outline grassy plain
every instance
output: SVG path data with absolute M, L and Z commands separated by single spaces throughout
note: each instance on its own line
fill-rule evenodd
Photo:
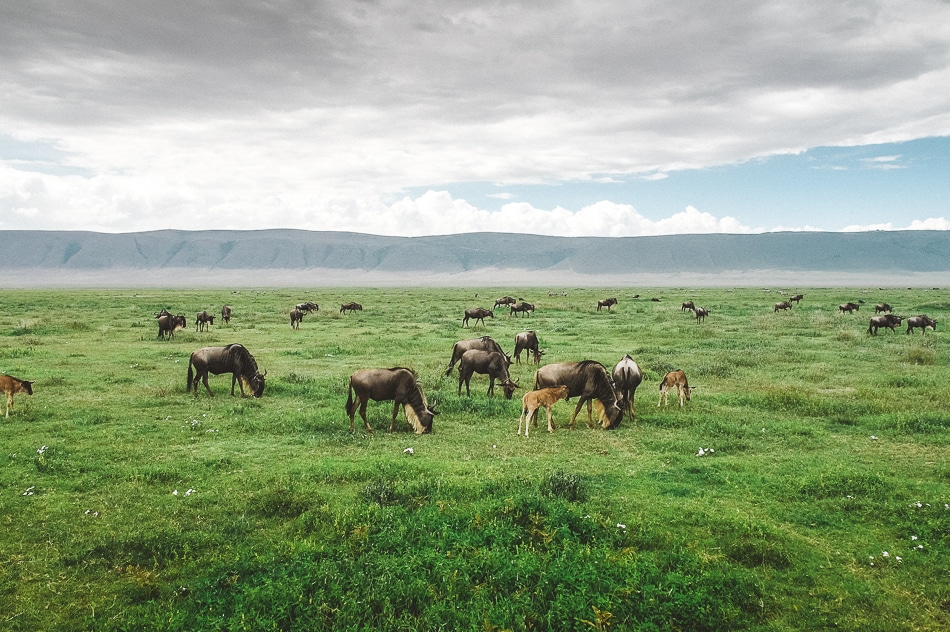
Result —
M 0 371 L 36 382 L 34 396 L 17 395 L 13 414 L 0 425 L 0 630 L 817 630 L 944 630 L 950 628 L 950 389 L 945 324 L 950 302 L 947 292 L 916 289 L 809 289 L 792 312 L 772 313 L 780 293 L 758 289 L 567 289 L 567 296 L 549 296 L 548 289 L 337 289 L 0 291 Z M 528 327 L 537 330 L 547 363 L 591 358 L 610 367 L 629 352 L 647 375 L 636 397 L 637 418 L 611 431 L 564 427 L 575 402 L 555 407 L 556 432 L 516 436 L 522 389 L 513 401 L 486 397 L 487 378 L 474 377 L 472 398 L 456 396 L 457 374 L 443 376 L 454 341 L 487 334 L 511 350 L 515 333 Z M 414 367 L 437 416 L 433 435 L 412 435 L 400 411 L 396 433 L 386 433 L 391 403 L 369 405 L 375 433 L 351 432 L 344 411 L 348 374 L 359 368 L 401 366 Z M 215 398 L 185 393 L 187 364 L 192 349 L 242 342 L 268 374 L 261 400 L 229 397 L 230 376 L 211 377 Z M 887 300 L 903 315 L 925 313 L 941 321 L 936 332 L 865 334 L 874 303 Z M 460 327 L 464 308 L 486 306 L 507 292 L 537 304 L 531 317 L 517 320 L 500 311 L 482 327 Z M 659 378 L 672 368 L 683 368 L 697 390 L 685 409 L 656 407 Z M 162 308 L 187 314 L 190 326 L 169 341 L 158 341 L 154 314 Z M 234 308 L 233 323 L 196 334 L 193 315 L 228 303 Z M 291 331 L 288 313 L 294 303 L 314 299 L 322 308 Z M 711 311 L 704 324 L 679 309 L 690 298 Z M 522 387 L 533 383 L 533 365 L 512 365 Z M 857 315 L 837 314 L 839 302 L 866 300 Z M 361 301 L 365 311 L 340 316 L 340 303 Z M 595 312 L 596 299 L 617 296 L 611 312 Z

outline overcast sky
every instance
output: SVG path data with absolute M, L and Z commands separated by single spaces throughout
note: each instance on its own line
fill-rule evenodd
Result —
M 233 0 L 0 0 L 0 229 L 75 229 L 120 232 L 166 229 L 294 228 L 408 235 L 490 231 L 609 236 L 786 230 L 950 229 L 950 0 L 740 0 L 709 2 L 678 0 L 379 1 Z

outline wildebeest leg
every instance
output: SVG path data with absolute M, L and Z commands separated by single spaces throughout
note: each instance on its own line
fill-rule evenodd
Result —
M 493 391 L 495 379 L 493 375 L 490 375 L 490 382 L 489 387 L 487 392 L 488 396 L 493 396 Z
M 575 423 L 576 417 L 579 413 L 584 403 L 587 402 L 590 407 L 590 399 L 585 397 L 581 396 L 578 402 L 574 412 L 569 423 L 569 428 L 572 429 L 575 427 Z M 590 411 L 590 408 L 587 410 Z
M 367 397 L 358 397 L 359 401 L 359 412 L 362 419 L 363 419 L 366 430 L 370 433 L 374 431 L 367 420 L 366 412 L 369 399 L 367 395 Z
M 204 371 L 201 378 L 206 389 L 210 397 L 213 397 L 214 395 L 210 388 L 208 380 L 209 375 L 209 371 Z M 198 394 L 198 378 L 196 378 L 195 385 L 195 398 Z
M 552 404 L 548 406 L 547 405 L 546 409 L 548 421 L 548 432 L 553 432 L 555 428 L 553 424 L 553 418 L 552 414 L 553 404 Z
M 13 404 L 13 397 L 11 393 L 6 393 L 6 410 L 5 417 L 9 417 L 10 411 Z
M 396 420 L 398 413 L 400 403 L 397 401 L 395 401 L 394 404 L 393 412 L 389 429 L 389 432 L 393 432 Z

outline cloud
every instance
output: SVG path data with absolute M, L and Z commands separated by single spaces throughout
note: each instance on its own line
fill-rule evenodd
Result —
M 490 212 L 428 194 L 406 201 L 404 190 L 440 190 L 448 183 L 538 184 L 586 182 L 609 186 L 632 179 L 659 181 L 673 171 L 739 163 L 753 158 L 800 152 L 810 147 L 888 142 L 950 134 L 950 4 L 921 0 L 872 0 L 860 3 L 777 0 L 698 8 L 686 0 L 644 0 L 634 12 L 624 3 L 543 2 L 474 4 L 457 0 L 320 3 L 229 1 L 168 3 L 133 0 L 118 5 L 78 0 L 37 9 L 34 2 L 8 3 L 0 10 L 0 130 L 15 137 L 14 153 L 0 159 L 0 202 L 16 219 L 0 219 L 0 227 L 32 227 L 31 214 L 49 226 L 117 231 L 175 227 L 279 227 L 408 232 L 496 226 L 562 234 L 655 234 L 666 231 L 750 231 L 744 219 L 712 216 L 690 208 L 664 219 L 649 220 L 629 206 L 606 201 L 572 210 L 555 206 L 541 211 L 529 201 Z M 901 162 L 882 160 L 868 164 L 891 169 Z M 33 147 L 49 149 L 37 161 Z

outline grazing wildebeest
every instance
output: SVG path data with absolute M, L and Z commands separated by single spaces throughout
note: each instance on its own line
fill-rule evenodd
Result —
M 22 380 L 9 375 L 0 375 L 0 387 L 6 396 L 6 410 L 5 417 L 9 417 L 13 404 L 13 396 L 18 393 L 26 393 L 28 396 L 33 394 L 32 386 L 34 382 Z
M 608 311 L 610 311 L 610 307 L 617 304 L 618 302 L 616 298 L 608 298 L 606 299 L 598 300 L 597 305 L 597 311 L 601 311 L 602 308 L 606 307 Z
M 514 356 L 517 364 L 520 364 L 520 354 L 522 350 L 533 353 L 534 363 L 539 364 L 544 351 L 539 349 L 539 342 L 536 333 L 532 330 L 516 333 L 515 342 Z
M 517 303 L 517 300 L 513 297 L 509 296 L 505 296 L 496 299 L 494 303 L 493 309 L 499 306 L 513 305 Z
M 629 354 L 625 354 L 621 360 L 616 364 L 613 370 L 612 375 L 615 387 L 631 420 L 635 422 L 635 412 L 634 405 L 635 393 L 643 378 L 642 373 L 637 363 L 633 360 Z
M 380 401 L 395 401 L 389 432 L 393 431 L 399 406 L 403 405 L 406 417 L 416 434 L 420 434 L 432 432 L 432 421 L 437 412 L 429 408 L 424 394 L 414 372 L 409 368 L 396 367 L 389 369 L 365 369 L 354 372 L 350 377 L 346 410 L 351 422 L 351 432 L 354 432 L 354 418 L 358 408 L 368 433 L 373 431 L 367 420 L 366 409 L 369 400 Z
M 304 310 L 300 310 L 295 307 L 295 308 L 290 311 L 290 324 L 293 329 L 299 329 L 300 324 L 304 315 Z
M 489 336 L 482 336 L 481 338 L 459 341 L 455 343 L 449 365 L 445 373 L 446 376 L 450 375 L 456 363 L 460 361 L 464 353 L 471 349 L 478 349 L 488 351 L 494 351 L 504 354 L 502 348 Z
M 710 312 L 704 308 L 699 307 L 693 309 L 697 322 L 703 322 Z
M 171 339 L 176 331 L 183 329 L 188 326 L 184 314 L 175 315 L 169 314 L 164 314 L 158 317 L 158 338 Z
M 232 310 L 231 306 L 224 305 L 221 311 L 221 315 L 223 323 L 229 324 L 230 322 Z
M 793 302 L 797 303 L 804 299 L 804 295 L 802 294 L 797 294 L 787 299 L 790 301 L 788 302 Z
M 467 395 L 470 395 L 470 380 L 473 373 L 486 374 L 491 378 L 487 394 L 492 396 L 496 378 L 504 388 L 504 395 L 506 399 L 511 399 L 514 391 L 517 387 L 517 383 L 511 380 L 508 368 L 511 361 L 504 353 L 473 349 L 464 352 L 459 363 L 459 378 L 458 395 L 460 396 L 463 383 L 465 384 Z
M 937 321 L 932 319 L 925 315 L 920 315 L 913 317 L 907 318 L 907 328 L 906 333 L 909 334 L 916 328 L 920 328 L 923 334 L 929 326 L 931 329 L 936 330 Z
M 876 335 L 879 328 L 884 327 L 891 329 L 893 333 L 896 332 L 896 327 L 902 325 L 903 317 L 890 314 L 886 314 L 882 316 L 875 316 L 870 318 L 868 332 L 869 334 Z
M 875 312 L 876 314 L 884 312 L 892 312 L 892 308 L 889 304 L 885 303 L 875 304 Z
M 852 302 L 847 302 L 849 303 L 841 304 L 838 306 L 840 313 L 847 313 L 851 314 L 855 311 L 859 311 L 859 305 Z
M 681 311 L 686 312 L 694 309 L 695 305 L 693 301 L 687 301 L 682 303 L 681 307 Z
M 206 330 L 210 331 L 210 325 L 213 325 L 214 315 L 204 311 L 197 313 L 196 318 L 196 332 L 202 330 Z
M 510 307 L 510 315 L 515 315 L 518 313 L 522 313 L 526 316 L 530 315 L 529 313 L 534 311 L 535 308 L 534 305 L 526 302 L 520 302 Z
M 470 319 L 475 319 L 473 326 L 476 326 L 480 320 L 484 326 L 484 318 L 487 317 L 493 318 L 493 311 L 479 307 L 465 310 L 463 320 L 462 322 L 463 326 L 467 326 Z
M 668 394 L 669 390 L 675 387 L 678 393 L 679 401 L 681 408 L 684 404 L 684 401 L 690 401 L 691 392 L 694 388 L 689 387 L 685 373 L 681 370 L 677 370 L 666 373 L 660 385 L 660 398 L 658 402 L 658 408 L 661 404 L 668 405 Z
M 782 301 L 774 304 L 774 313 L 780 310 L 784 310 L 783 311 L 792 309 L 792 304 L 788 301 Z
M 340 313 L 345 315 L 347 311 L 362 311 L 363 309 L 362 305 L 358 303 L 354 302 L 350 302 L 342 305 L 341 304 Z
M 574 427 L 576 417 L 584 403 L 587 403 L 588 417 L 588 426 L 593 427 L 591 412 L 591 403 L 595 398 L 602 404 L 604 413 L 602 427 L 606 429 L 616 428 L 622 420 L 623 412 L 618 397 L 606 368 L 598 362 L 590 360 L 552 364 L 541 368 L 535 374 L 534 389 L 564 384 L 568 386 L 571 397 L 578 396 L 579 400 L 568 427 Z
M 190 356 L 187 378 L 189 391 L 193 389 L 195 397 L 198 398 L 198 383 L 202 381 L 209 395 L 214 396 L 208 384 L 208 374 L 232 373 L 231 393 L 233 397 L 235 384 L 240 387 L 241 396 L 245 397 L 245 385 L 255 399 L 261 397 L 264 389 L 266 372 L 261 373 L 253 356 L 242 344 L 233 343 L 223 347 L 207 347 L 196 350 Z
M 569 388 L 565 385 L 552 386 L 532 391 L 525 394 L 522 399 L 523 403 L 521 416 L 519 422 L 518 435 L 520 435 L 522 423 L 524 423 L 525 437 L 529 437 L 529 427 L 532 422 L 537 425 L 538 409 L 543 408 L 547 411 L 548 432 L 554 432 L 552 410 L 554 405 L 557 401 L 569 399 Z
M 311 313 L 315 311 L 319 311 L 319 305 L 311 301 L 306 302 L 295 305 L 295 309 L 296 309 L 302 312 Z

